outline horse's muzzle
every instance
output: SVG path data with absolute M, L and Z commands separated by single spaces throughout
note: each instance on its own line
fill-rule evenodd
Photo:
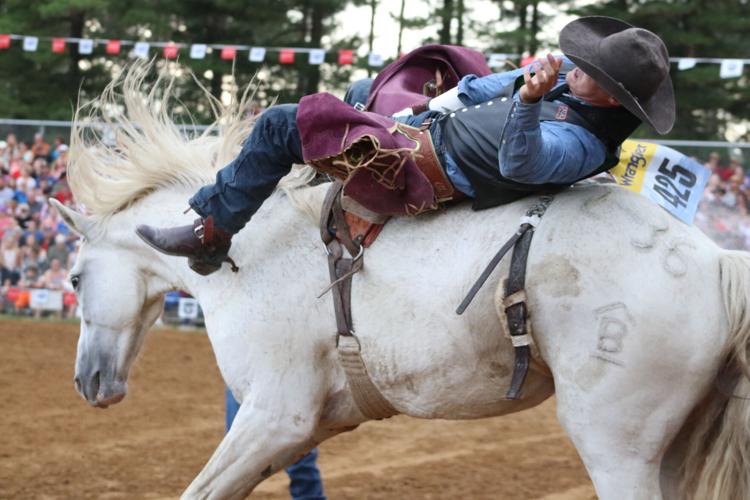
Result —
M 111 405 L 120 402 L 125 396 L 127 392 L 127 383 L 102 373 L 101 370 L 93 370 L 90 374 L 84 375 L 77 373 L 74 379 L 75 386 L 77 391 L 90 405 L 100 408 L 106 408 Z

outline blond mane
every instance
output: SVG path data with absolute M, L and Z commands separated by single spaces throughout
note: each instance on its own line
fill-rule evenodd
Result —
M 147 83 L 147 77 L 153 73 L 153 62 L 135 62 L 126 67 L 105 89 L 99 97 L 78 107 L 75 114 L 71 135 L 70 163 L 68 167 L 69 185 L 76 199 L 92 215 L 106 218 L 126 208 L 142 197 L 158 189 L 171 186 L 194 187 L 212 182 L 216 169 L 223 166 L 235 157 L 252 127 L 253 119 L 242 116 L 252 95 L 249 85 L 239 100 L 234 93 L 230 105 L 224 106 L 193 77 L 201 89 L 214 117 L 214 122 L 203 132 L 192 137 L 182 131 L 172 118 L 173 90 L 176 76 L 167 76 L 163 70 L 154 83 Z

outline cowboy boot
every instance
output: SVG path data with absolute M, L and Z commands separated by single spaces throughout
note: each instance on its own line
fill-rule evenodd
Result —
M 231 266 L 233 272 L 237 272 L 238 268 L 232 259 L 228 256 L 232 235 L 214 226 L 213 217 L 197 218 L 192 225 L 181 226 L 170 228 L 156 228 L 146 225 L 140 225 L 135 229 L 138 236 L 151 247 L 167 255 L 188 257 L 189 268 L 202 275 L 207 275 L 219 270 L 223 262 L 228 262 Z

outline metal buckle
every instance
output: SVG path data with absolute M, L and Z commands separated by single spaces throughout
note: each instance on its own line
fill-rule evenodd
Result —
M 362 103 L 361 102 L 357 102 L 353 107 L 357 110 L 363 112 L 366 110 L 366 106 Z

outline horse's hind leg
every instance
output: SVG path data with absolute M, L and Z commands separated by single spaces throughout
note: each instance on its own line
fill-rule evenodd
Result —
M 587 469 L 601 500 L 659 500 L 663 498 L 660 480 L 662 460 L 667 449 L 695 404 L 705 390 L 705 372 L 699 366 L 662 359 L 659 368 L 649 362 L 641 363 L 631 358 L 627 367 L 589 356 L 577 358 L 579 365 L 576 371 L 564 370 L 555 376 L 559 420 L 574 443 Z M 643 376 L 652 372 L 653 377 Z

